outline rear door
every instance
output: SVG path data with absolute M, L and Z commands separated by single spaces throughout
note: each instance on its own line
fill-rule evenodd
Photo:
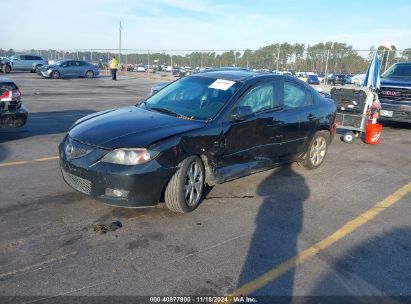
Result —
M 83 62 L 79 61 L 73 61 L 73 74 L 72 76 L 76 77 L 83 76 L 84 74 L 84 66 Z
M 308 141 L 312 133 L 317 120 L 315 109 L 313 102 L 313 97 L 309 89 L 303 85 L 289 79 L 286 79 L 283 84 L 283 109 L 282 113 L 284 122 L 283 133 L 284 138 L 283 139 L 282 146 L 279 157 L 281 162 L 293 161 L 304 152 L 306 144 Z
M 66 61 L 61 64 L 60 73 L 61 76 L 64 77 L 72 77 L 74 72 L 73 69 L 74 71 L 73 62 L 75 61 L 68 60 L 70 61 Z

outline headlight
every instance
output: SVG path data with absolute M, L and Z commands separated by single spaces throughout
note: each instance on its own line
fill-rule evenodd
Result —
M 146 150 L 148 149 L 117 149 L 110 152 L 103 157 L 101 161 L 109 163 L 119 164 L 126 165 L 132 165 L 143 164 L 153 159 L 157 156 L 159 152 L 151 151 Z

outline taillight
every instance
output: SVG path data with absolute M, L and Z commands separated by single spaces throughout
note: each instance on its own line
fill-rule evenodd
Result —
M 3 93 L 0 96 L 0 101 L 11 101 L 12 99 L 12 95 L 11 97 L 12 91 L 7 91 Z
M 16 89 L 14 90 L 12 90 L 12 96 L 10 97 L 14 98 L 18 98 L 22 96 L 21 92 L 19 91 L 21 90 Z
M 14 90 L 5 92 L 0 95 L 0 101 L 13 101 L 11 100 L 16 99 L 20 97 L 21 97 L 21 92 L 17 89 Z

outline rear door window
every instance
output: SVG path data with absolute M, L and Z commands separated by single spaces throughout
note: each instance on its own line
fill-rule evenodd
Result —
M 291 109 L 303 107 L 311 105 L 313 101 L 311 94 L 303 87 L 294 83 L 286 81 L 285 83 L 284 81 L 284 109 Z

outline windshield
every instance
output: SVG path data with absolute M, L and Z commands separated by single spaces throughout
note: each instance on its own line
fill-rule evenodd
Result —
M 380 76 L 383 78 L 411 78 L 411 64 L 396 64 L 392 66 L 389 69 Z
M 191 76 L 180 79 L 172 83 L 149 98 L 143 103 L 147 109 L 161 112 L 172 115 L 181 116 L 186 118 L 202 120 L 210 120 L 219 112 L 241 85 L 241 83 L 227 80 L 211 78 Z
M 53 65 L 60 65 L 65 62 L 67 61 L 63 60 L 58 60 L 60 61 L 56 61 Z

